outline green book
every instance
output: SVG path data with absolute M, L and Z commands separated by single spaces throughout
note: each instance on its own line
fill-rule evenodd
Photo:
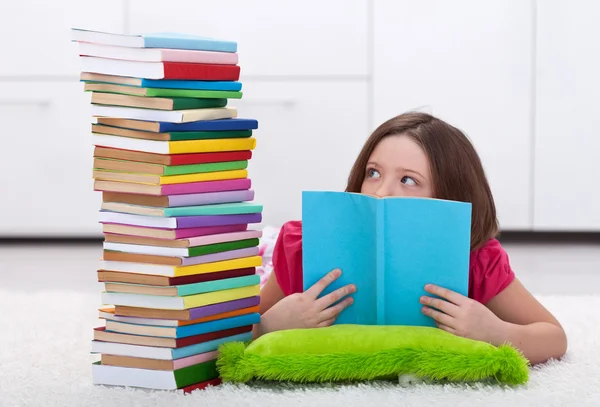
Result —
M 92 369 L 93 383 L 99 385 L 116 385 L 147 388 L 154 389 L 171 390 L 180 389 L 198 383 L 210 380 L 219 377 L 216 365 L 216 358 L 209 361 L 170 371 L 153 370 L 147 369 L 129 368 L 107 365 L 102 365 L 100 361 L 92 363 Z M 173 348 L 168 350 L 175 353 Z M 192 345 L 196 347 L 201 347 L 198 345 Z
M 112 171 L 130 173 L 130 172 L 152 174 L 167 176 L 214 172 L 236 170 L 246 169 L 248 165 L 248 160 L 208 163 L 171 166 L 156 164 L 132 162 L 113 159 L 95 158 L 94 170 L 108 170 Z
M 161 216 L 166 217 L 204 216 L 231 215 L 262 213 L 263 205 L 250 202 L 239 202 L 235 203 L 229 203 L 193 206 L 162 208 L 156 209 L 162 212 Z
M 160 133 L 169 135 L 171 141 L 195 140 L 212 139 L 240 138 L 248 138 L 252 136 L 252 130 L 241 130 L 239 131 L 210 131 L 188 132 L 178 132 Z
M 186 296 L 206 293 L 244 287 L 252 286 L 260 284 L 260 277 L 257 273 L 252 275 L 244 276 L 211 281 L 173 286 L 167 289 L 174 289 L 178 292 L 173 296 Z M 109 282 L 106 291 L 109 292 L 122 292 L 123 288 L 118 288 L 125 286 L 131 287 L 154 288 L 154 286 L 142 284 L 119 283 Z M 145 294 L 147 293 L 141 292 L 139 294 Z M 109 291 L 108 287 L 112 288 Z
M 208 108 L 225 107 L 227 104 L 227 99 L 212 99 L 178 98 L 169 97 L 163 99 L 169 99 L 173 101 L 173 105 L 172 110 L 181 110 L 203 108 Z
M 229 242 L 225 242 L 193 247 L 188 248 L 188 257 L 192 257 L 205 255 L 247 248 L 254 247 L 259 245 L 259 238 L 252 238 L 254 239 L 249 239 Z M 235 288 L 234 286 L 229 288 Z
M 156 97 L 196 98 L 210 98 L 241 99 L 244 92 L 238 91 L 208 90 L 182 89 L 153 88 L 103 83 L 87 82 L 84 86 L 84 91 L 91 91 L 101 93 L 110 93 L 137 96 Z

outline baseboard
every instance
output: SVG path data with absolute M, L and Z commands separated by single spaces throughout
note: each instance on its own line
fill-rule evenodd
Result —
M 42 237 L 30 236 L 20 236 L 16 237 L 6 236 L 0 236 L 0 245 L 83 245 L 100 244 L 104 241 L 103 237 L 65 237 L 59 236 L 55 237 L 47 236 Z
M 501 231 L 498 237 L 498 240 L 503 243 L 600 243 L 600 231 L 584 232 L 556 231 Z
M 588 232 L 546 231 L 542 232 L 538 231 L 513 231 L 507 230 L 500 233 L 498 237 L 498 241 L 509 243 L 600 243 L 600 231 Z M 55 237 L 17 236 L 0 236 L 0 245 L 84 245 L 99 244 L 103 242 L 103 237 L 65 237 L 59 236 Z

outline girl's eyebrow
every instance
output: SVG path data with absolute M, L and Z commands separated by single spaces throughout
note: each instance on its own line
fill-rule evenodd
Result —
M 425 179 L 425 177 L 423 175 L 416 171 L 404 168 L 399 168 L 395 171 L 400 172 L 407 172 L 415 174 Z
M 371 165 L 377 167 L 378 165 L 376 162 L 370 161 L 366 163 L 368 164 L 366 165 Z

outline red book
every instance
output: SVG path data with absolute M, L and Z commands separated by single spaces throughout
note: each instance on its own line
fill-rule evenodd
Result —
M 252 150 L 240 151 L 218 152 L 202 153 L 180 154 L 158 154 L 102 147 L 95 147 L 94 152 L 94 157 L 116 159 L 121 160 L 150 163 L 155 164 L 171 166 L 208 163 L 235 161 L 251 160 L 252 155 Z
M 168 338 L 145 336 L 106 331 L 104 326 L 94 328 L 94 340 L 105 342 L 121 343 L 144 346 L 151 346 L 165 348 L 180 348 L 244 333 L 252 331 L 252 325 L 239 327 L 182 338 Z
M 238 81 L 240 74 L 240 65 L 213 64 L 187 63 L 177 62 L 153 62 L 121 60 L 102 58 L 84 56 L 80 56 L 81 68 L 82 72 L 150 79 L 206 80 Z
M 163 73 L 163 79 L 199 80 L 210 80 L 233 81 L 237 81 L 240 76 L 240 65 L 234 65 L 200 64 L 191 63 L 169 62 L 162 62 L 164 74 Z
M 195 390 L 202 390 L 209 386 L 217 386 L 222 383 L 222 379 L 220 378 L 216 378 L 214 379 L 198 383 L 184 387 L 182 389 L 184 393 L 190 393 L 194 391 Z
M 97 270 L 98 282 L 107 282 L 150 285 L 161 286 L 170 286 L 190 284 L 226 279 L 251 275 L 256 274 L 256 270 L 253 266 L 249 268 L 237 269 L 217 272 L 176 277 L 172 277 L 121 272 L 115 271 L 101 270 Z

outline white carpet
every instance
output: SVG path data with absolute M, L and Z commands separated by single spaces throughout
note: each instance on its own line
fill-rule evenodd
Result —
M 64 292 L 52 292 L 29 294 L 0 291 L 0 406 L 196 406 L 251 406 L 255 407 L 274 406 L 363 406 L 367 405 L 400 406 L 433 404 L 446 406 L 471 405 L 548 406 L 581 405 L 600 406 L 600 297 L 540 297 L 544 304 L 555 313 L 567 330 L 569 341 L 568 355 L 563 360 L 532 369 L 529 384 L 518 388 L 501 388 L 497 386 L 433 385 L 408 386 L 373 384 L 353 386 L 297 386 L 270 384 L 246 386 L 225 385 L 185 395 L 175 392 L 161 392 L 135 389 L 107 388 L 91 385 L 90 364 L 94 357 L 89 354 L 92 329 L 96 324 L 99 295 L 87 295 Z

